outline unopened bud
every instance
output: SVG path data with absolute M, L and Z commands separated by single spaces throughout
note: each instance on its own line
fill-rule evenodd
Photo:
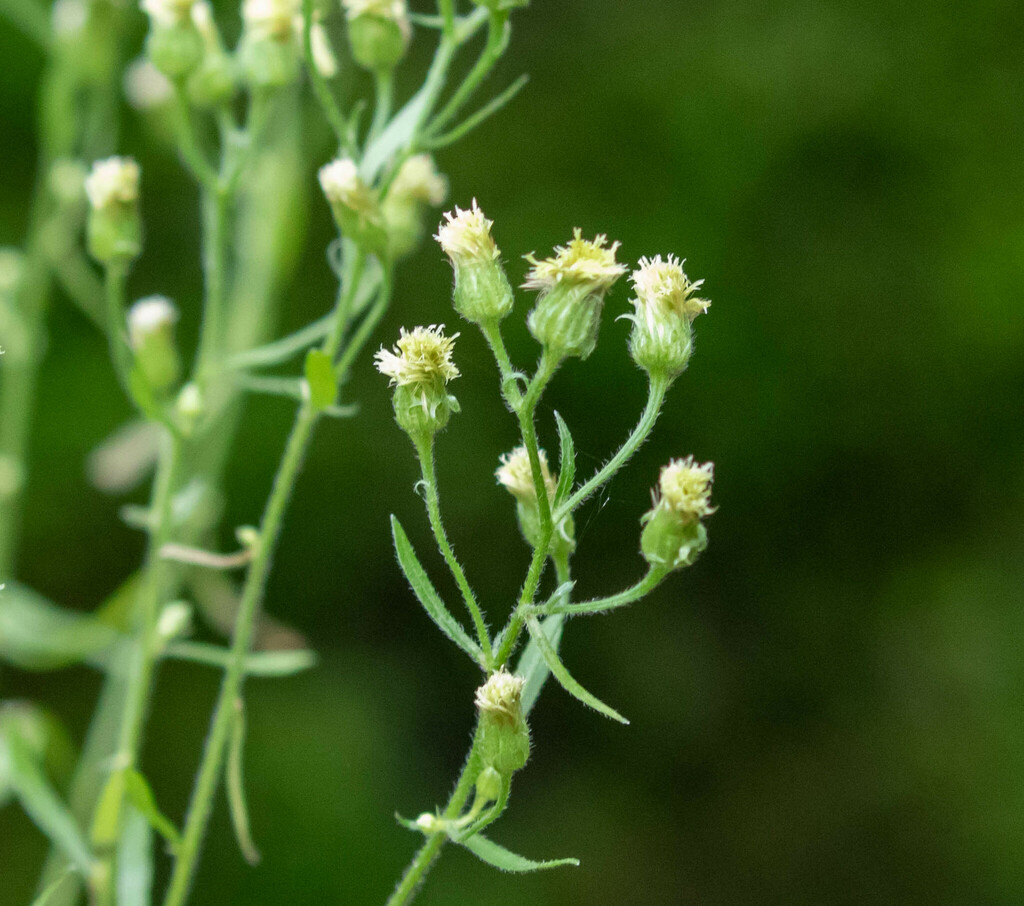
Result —
M 356 163 L 348 158 L 334 160 L 320 169 L 319 180 L 324 194 L 329 203 L 340 232 L 366 249 L 380 252 L 387 248 L 387 236 L 377 195 L 360 177 Z
M 425 206 L 439 206 L 445 201 L 448 191 L 448 181 L 436 168 L 433 158 L 427 154 L 419 154 L 406 159 L 399 169 L 383 202 L 382 211 L 389 238 L 389 250 L 394 258 L 401 258 L 413 251 L 420 243 L 423 237 L 423 210 Z
M 348 23 L 348 36 L 354 60 L 361 66 L 370 70 L 391 70 L 404 57 L 411 39 L 412 32 L 406 0 L 342 0 Z
M 239 52 L 244 73 L 250 84 L 261 87 L 279 87 L 295 82 L 300 70 L 300 57 L 295 22 L 300 13 L 300 3 L 296 0 L 244 0 L 242 11 L 244 30 Z
M 502 456 L 496 474 L 497 481 L 516 498 L 517 517 L 524 539 L 535 549 L 543 542 L 542 524 L 537 494 L 529 454 L 524 446 Z M 570 554 L 575 550 L 574 523 L 572 516 L 568 515 L 556 526 L 550 542 L 550 551 L 553 556 L 562 557 Z M 549 506 L 553 504 L 558 478 L 550 472 L 545 452 L 540 449 L 538 459 Z
M 484 802 L 495 801 L 500 797 L 503 785 L 502 775 L 493 767 L 488 766 L 482 770 L 476 781 L 476 795 L 479 800 Z
M 174 329 L 178 319 L 178 311 L 170 300 L 161 296 L 152 296 L 137 301 L 130 309 L 127 316 L 129 342 L 136 364 L 149 386 L 157 393 L 165 392 L 178 382 L 180 372 L 180 362 L 174 336 Z
M 651 566 L 666 570 L 672 570 L 691 565 L 707 546 L 707 534 L 701 520 L 715 511 L 710 502 L 714 468 L 712 463 L 698 465 L 691 456 L 683 460 L 674 460 L 661 470 L 654 506 L 643 518 L 644 527 L 641 538 L 641 548 L 644 557 Z
M 186 436 L 192 434 L 204 411 L 204 402 L 202 392 L 198 384 L 190 382 L 183 386 L 179 393 L 175 406 L 181 428 Z
M 494 769 L 500 776 L 507 777 L 524 766 L 528 760 L 530 749 L 530 740 L 528 727 L 522 711 L 521 699 L 525 680 L 521 677 L 510 673 L 503 667 L 489 677 L 476 693 L 475 702 L 479 712 L 480 728 L 480 751 L 483 764 Z
M 443 332 L 443 325 L 432 325 L 407 331 L 403 327 L 394 350 L 379 349 L 375 357 L 375 364 L 379 372 L 390 378 L 390 384 L 394 387 L 393 404 L 397 423 L 416 441 L 425 439 L 445 427 L 452 412 L 458 412 L 458 402 L 447 392 L 447 384 L 460 374 L 452 359 L 454 343 L 459 334 L 447 338 Z
M 146 52 L 156 68 L 170 79 L 179 79 L 187 75 L 197 67 L 202 59 L 204 50 L 203 42 L 192 20 L 192 10 L 195 0 L 142 0 L 141 7 L 150 19 L 150 29 L 146 43 Z
M 128 261 L 138 256 L 141 251 L 141 223 L 138 208 L 140 169 L 132 158 L 112 157 L 94 163 L 84 185 L 90 207 L 87 229 L 87 239 L 90 252 L 97 261 L 107 264 L 117 261 Z
M 192 607 L 184 601 L 177 601 L 167 604 L 160 613 L 157 628 L 158 634 L 164 643 L 191 633 L 192 625 Z
M 582 239 L 581 230 L 575 229 L 573 238 L 566 246 L 556 247 L 552 257 L 541 261 L 531 254 L 526 258 L 533 266 L 522 286 L 540 291 L 540 297 L 528 317 L 528 326 L 532 335 L 557 359 L 573 356 L 587 358 L 596 346 L 604 295 L 627 269 L 614 259 L 620 243 L 608 244 L 605 235 L 599 235 L 592 241 Z
M 465 210 L 456 207 L 455 211 L 447 213 L 435 237 L 452 263 L 455 281 L 453 305 L 460 314 L 473 323 L 493 323 L 503 318 L 511 312 L 514 301 L 512 289 L 500 260 L 500 252 L 491 234 L 492 221 L 486 218 L 474 199 L 471 209 Z
M 417 827 L 425 834 L 432 834 L 444 830 L 445 822 L 437 816 L 430 813 L 423 813 L 417 818 L 416 823 Z
M 192 20 L 203 41 L 205 51 L 202 61 L 189 78 L 187 87 L 190 100 L 200 107 L 211 108 L 229 101 L 235 93 L 235 75 L 233 63 L 225 50 L 209 0 L 197 0 L 192 9 Z

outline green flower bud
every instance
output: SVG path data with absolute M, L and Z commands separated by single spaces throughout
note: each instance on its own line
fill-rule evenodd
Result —
M 376 193 L 365 184 L 359 175 L 357 166 L 352 159 L 335 159 L 320 169 L 319 180 L 325 196 L 330 204 L 336 222 L 340 231 L 363 247 L 377 253 L 383 253 L 388 248 L 388 235 L 383 223 L 383 217 Z
M 536 305 L 528 317 L 528 327 L 532 335 L 557 359 L 574 356 L 586 359 L 596 347 L 604 296 L 626 269 L 615 261 L 615 254 L 619 246 L 617 242 L 606 248 L 607 238 L 601 234 L 592 241 L 583 240 L 580 229 L 576 229 L 572 240 L 566 246 L 556 247 L 554 256 L 543 261 L 530 254 L 527 259 L 533 266 L 523 286 L 527 289 L 538 289 L 541 294 Z
M 542 526 L 537 495 L 528 452 L 525 447 L 518 447 L 510 453 L 502 455 L 496 474 L 497 481 L 510 492 L 516 500 L 518 521 L 524 537 L 531 547 L 537 548 L 542 542 Z M 568 556 L 575 550 L 574 521 L 570 514 L 556 526 L 550 544 L 550 554 L 554 557 Z M 540 449 L 539 454 L 540 465 L 549 504 L 553 501 L 559 478 L 550 472 L 545 452 Z
M 127 316 L 129 345 L 132 351 L 136 365 L 149 387 L 157 394 L 162 394 L 178 383 L 181 367 L 174 336 L 174 331 L 179 312 L 170 300 L 161 296 L 152 296 L 137 301 L 130 309 Z
M 492 222 L 486 218 L 474 199 L 472 207 L 466 211 L 456 207 L 454 213 L 448 212 L 435 237 L 451 261 L 455 275 L 454 307 L 466 319 L 476 324 L 499 321 L 510 313 L 514 303 L 512 288 L 500 260 L 500 252 L 491 235 Z
M 375 355 L 376 368 L 390 379 L 390 384 L 395 387 L 393 402 L 397 423 L 415 441 L 428 438 L 446 426 L 452 412 L 458 412 L 458 403 L 447 391 L 447 383 L 460 375 L 452 360 L 454 341 L 459 334 L 447 338 L 443 333 L 443 325 L 432 325 L 428 327 L 418 327 L 408 333 L 403 327 L 395 348 L 391 351 L 381 348 Z
M 637 295 L 631 302 L 635 309 L 633 314 L 624 316 L 634 324 L 630 339 L 630 353 L 636 363 L 647 372 L 674 378 L 684 370 L 692 351 L 692 322 L 696 316 L 707 311 L 710 301 L 694 297 L 704 281 L 691 282 L 686 275 L 678 258 L 670 255 L 665 262 L 659 255 L 653 259 L 641 258 L 639 268 L 630 276 Z
M 348 23 L 348 36 L 354 60 L 361 66 L 370 70 L 391 70 L 405 56 L 412 34 L 411 25 L 405 0 L 342 0 Z
M 651 566 L 671 570 L 691 565 L 707 545 L 707 535 L 701 520 L 716 510 L 710 503 L 711 487 L 713 480 L 713 463 L 697 465 L 691 456 L 684 460 L 674 460 L 662 469 L 659 479 L 659 490 L 654 507 L 643 518 L 644 527 L 641 538 L 641 548 L 644 557 Z
M 476 797 L 483 802 L 496 801 L 501 795 L 503 783 L 501 774 L 494 767 L 485 767 L 481 772 L 476 781 Z
M 156 69 L 172 80 L 183 78 L 195 70 L 202 60 L 204 50 L 202 40 L 190 20 L 183 23 L 168 26 L 153 24 L 146 41 L 146 52 Z
M 203 395 L 199 385 L 193 382 L 189 382 L 182 387 L 175 403 L 175 409 L 179 426 L 186 437 L 193 434 L 205 410 Z
M 111 157 L 94 163 L 84 185 L 90 207 L 87 225 L 87 242 L 90 253 L 99 263 L 108 264 L 117 261 L 130 261 L 141 253 L 142 232 L 138 204 L 140 173 L 137 163 L 131 158 Z
M 493 768 L 500 776 L 506 777 L 525 766 L 530 752 L 530 734 L 520 702 L 525 679 L 510 673 L 503 667 L 492 675 L 476 692 L 475 703 L 479 711 L 480 731 L 480 751 L 482 763 L 487 767 Z
M 297 20 L 301 21 L 299 0 L 244 0 L 242 11 L 244 29 L 238 52 L 242 70 L 247 81 L 251 86 L 273 88 L 292 84 L 298 77 L 301 66 L 299 41 L 295 25 Z
M 431 155 L 421 154 L 406 159 L 400 168 L 393 181 L 382 206 L 382 213 L 388 236 L 390 253 L 396 259 L 408 255 L 419 245 L 423 237 L 423 210 L 426 205 L 437 206 L 443 204 L 448 192 L 448 183 L 446 178 L 438 172 Z

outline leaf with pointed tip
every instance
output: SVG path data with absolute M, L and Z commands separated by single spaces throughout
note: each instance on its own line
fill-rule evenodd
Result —
M 46 836 L 69 857 L 72 862 L 86 874 L 91 870 L 94 858 L 88 843 L 68 807 L 53 788 L 27 743 L 13 727 L 8 727 L 0 744 L 6 749 L 11 786 L 26 813 Z
M 399 563 L 417 598 L 435 624 L 477 663 L 482 665 L 484 660 L 482 651 L 446 607 L 420 563 L 409 540 L 397 519 L 392 514 L 391 521 L 394 545 Z
M 561 661 L 535 616 L 527 620 L 527 627 L 532 638 L 537 644 L 538 651 L 559 683 L 571 694 L 585 704 L 612 719 L 628 726 L 629 721 L 616 711 L 602 702 L 590 693 L 575 680 Z
M 550 673 L 550 669 L 541 654 L 537 643 L 531 638 L 520 657 L 515 673 L 525 679 L 521 700 L 521 705 L 524 716 L 528 716 L 535 704 Z M 564 627 L 564 614 L 554 614 L 545 618 L 542 624 L 542 629 L 552 648 L 557 654 Z
M 226 772 L 226 788 L 230 814 L 239 847 L 247 863 L 254 866 L 260 862 L 261 856 L 252 838 L 244 785 L 243 763 L 244 757 L 245 722 L 243 706 L 239 699 L 232 729 Z
M 321 411 L 333 405 L 337 396 L 337 379 L 331 357 L 319 349 L 312 349 L 306 354 L 304 369 L 305 381 L 309 392 L 310 402 L 316 410 Z
M 575 478 L 575 450 L 573 440 L 569 428 L 559 413 L 555 410 L 554 415 L 557 425 L 559 435 L 560 453 L 559 479 L 557 484 L 553 506 L 557 507 L 571 492 Z
M 394 814 L 395 819 L 398 824 L 406 829 L 416 833 L 422 833 L 423 831 L 415 821 L 405 818 L 396 811 Z
M 180 845 L 181 837 L 177 827 L 159 809 L 155 796 L 148 782 L 141 773 L 130 768 L 125 773 L 125 792 L 128 799 L 156 832 L 163 837 L 175 849 Z
M 85 661 L 96 666 L 104 666 L 110 651 L 118 641 L 119 635 L 113 628 L 87 615 L 64 610 L 26 586 L 15 583 L 8 583 L 0 594 L 0 659 L 26 670 L 53 670 Z
M 315 666 L 317 659 L 315 652 L 304 649 L 268 651 L 253 652 L 246 656 L 245 669 L 247 675 L 259 677 L 286 677 L 305 671 Z M 202 665 L 227 669 L 231 661 L 231 653 L 229 649 L 210 643 L 180 641 L 170 643 L 165 650 L 165 657 L 188 661 Z
M 502 871 L 519 873 L 550 869 L 565 866 L 579 866 L 579 859 L 570 858 L 541 861 L 534 861 L 514 853 L 478 833 L 467 839 L 458 841 L 462 845 L 483 861 Z

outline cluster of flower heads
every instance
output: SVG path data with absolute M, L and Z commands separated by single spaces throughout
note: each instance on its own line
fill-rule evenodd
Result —
M 586 356 L 596 339 L 604 295 L 629 268 L 615 259 L 620 245 L 603 235 L 587 241 L 577 228 L 570 243 L 556 247 L 550 258 L 525 257 L 531 266 L 522 287 L 539 291 L 539 298 L 527 321 L 531 331 L 556 363 L 569 355 Z M 665 387 L 684 369 L 692 350 L 692 321 L 711 305 L 697 295 L 703 282 L 689 280 L 677 256 L 642 258 L 630 278 L 634 291 L 630 350 L 635 362 Z M 435 237 L 451 262 L 455 274 L 454 305 L 464 317 L 485 327 L 494 325 L 512 309 L 512 294 L 492 232 L 493 225 L 474 200 L 470 208 L 446 212 Z M 645 517 L 641 549 L 652 566 L 671 570 L 691 562 L 707 543 L 701 520 L 715 511 L 710 502 L 714 464 L 697 464 L 692 457 L 671 461 L 661 472 L 654 507 Z M 452 360 L 454 337 L 445 336 L 440 326 L 403 331 L 395 349 L 377 352 L 377 367 L 396 387 L 417 386 L 423 407 L 432 395 L 436 404 L 448 397 L 444 386 L 459 373 Z M 536 546 L 542 537 L 534 465 L 525 446 L 502 456 L 495 478 L 516 500 L 520 525 L 529 544 Z M 537 466 L 549 503 L 554 501 L 558 479 L 551 471 L 545 453 L 539 450 Z M 574 546 L 571 514 L 563 516 L 551 542 Z M 405 428 L 396 392 L 396 416 Z

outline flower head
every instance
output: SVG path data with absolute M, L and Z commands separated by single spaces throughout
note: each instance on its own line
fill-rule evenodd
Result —
M 525 447 L 521 446 L 500 457 L 500 465 L 495 474 L 498 482 L 520 501 L 536 503 L 537 497 L 529 455 Z M 545 451 L 538 451 L 541 471 L 549 500 L 553 499 L 557 484 L 557 478 L 550 473 Z
M 496 260 L 500 254 L 491 234 L 493 222 L 485 217 L 475 198 L 469 209 L 454 208 L 454 212 L 447 212 L 435 238 L 453 263 L 463 262 L 471 260 Z
M 163 296 L 153 295 L 136 301 L 129 310 L 127 316 L 130 345 L 135 349 L 139 348 L 153 335 L 169 331 L 177 323 L 179 316 L 177 308 L 171 300 Z
M 139 200 L 140 169 L 134 159 L 126 157 L 111 157 L 94 163 L 85 181 L 85 188 L 91 207 L 95 210 L 106 209 L 117 203 L 130 204 Z
M 594 293 L 605 293 L 626 271 L 626 267 L 616 262 L 615 255 L 621 243 L 615 242 L 608 246 L 607 237 L 602 233 L 593 240 L 583 240 L 580 228 L 575 228 L 572 240 L 567 245 L 555 247 L 553 256 L 539 261 L 532 253 L 525 258 L 532 266 L 522 287 L 527 289 L 550 290 L 562 283 L 588 285 Z
M 272 39 L 280 41 L 290 41 L 295 34 L 295 19 L 300 16 L 300 0 L 244 0 L 242 8 L 242 17 L 247 31 L 253 39 Z
M 477 689 L 475 696 L 476 707 L 482 712 L 515 720 L 519 718 L 522 692 L 525 684 L 524 678 L 511 673 L 503 666 L 489 677 L 485 683 Z
M 173 96 L 173 86 L 166 76 L 146 57 L 139 57 L 126 68 L 123 79 L 124 93 L 129 104 L 136 110 L 145 111 L 154 109 L 168 102 Z
M 660 505 L 664 506 L 690 521 L 696 521 L 715 512 L 710 502 L 711 492 L 714 475 L 714 464 L 710 462 L 698 466 L 692 455 L 685 459 L 673 460 L 662 469 L 659 478 Z
M 437 169 L 433 158 L 428 154 L 419 154 L 408 158 L 401 166 L 392 184 L 389 197 L 413 200 L 434 206 L 443 204 L 448 193 L 448 181 Z
M 145 14 L 157 25 L 164 27 L 170 27 L 188 22 L 191 16 L 192 8 L 195 0 L 141 0 L 140 7 Z
M 342 0 L 342 5 L 349 20 L 355 19 L 363 16 L 371 16 L 392 21 L 398 24 L 408 26 L 409 20 L 406 0 Z
M 451 359 L 457 334 L 447 338 L 443 333 L 444 325 L 432 325 L 428 327 L 416 327 L 411 331 L 401 328 L 400 336 L 393 350 L 380 349 L 375 356 L 378 371 L 391 379 L 391 386 L 405 386 L 419 384 L 446 384 L 461 374 Z
M 681 261 L 672 254 L 665 260 L 659 255 L 652 259 L 640 258 L 639 267 L 629 276 L 636 293 L 636 298 L 633 303 L 639 313 L 668 310 L 692 320 L 698 315 L 706 312 L 711 302 L 695 296 L 703 284 L 702 280 L 690 281 L 683 269 Z

